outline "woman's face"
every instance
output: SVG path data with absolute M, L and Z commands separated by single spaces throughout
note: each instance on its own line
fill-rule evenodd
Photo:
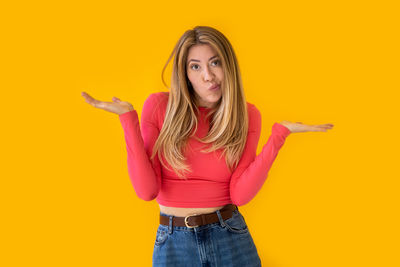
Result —
M 224 75 L 220 59 L 214 49 L 209 44 L 199 44 L 191 47 L 188 52 L 187 71 L 188 78 L 194 89 L 196 98 L 196 102 L 198 106 L 211 108 L 218 102 L 222 95 L 221 88 Z M 215 86 L 219 86 L 220 88 L 210 89 Z

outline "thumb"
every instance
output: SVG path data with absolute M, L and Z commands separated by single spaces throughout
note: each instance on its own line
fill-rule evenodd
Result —
M 122 101 L 118 98 L 114 96 L 112 99 L 113 101 L 117 103 L 121 102 Z

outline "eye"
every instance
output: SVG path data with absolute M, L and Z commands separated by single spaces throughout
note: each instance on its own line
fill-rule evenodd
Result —
M 196 70 L 199 68 L 196 69 L 193 69 L 194 66 L 199 66 L 196 64 L 194 64 L 190 66 L 191 69 Z
M 211 63 L 219 63 L 217 65 L 221 64 L 220 63 L 220 61 L 218 60 L 216 60 Z

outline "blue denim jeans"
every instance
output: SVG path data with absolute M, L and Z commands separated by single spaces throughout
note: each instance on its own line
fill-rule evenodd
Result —
M 203 267 L 207 266 L 214 267 L 252 267 L 261 266 L 261 262 L 255 245 L 243 216 L 238 210 L 234 211 L 231 218 L 223 220 L 219 210 L 216 212 L 219 218 L 219 222 L 217 222 L 192 228 L 188 228 L 185 226 L 172 226 L 172 216 L 160 212 L 161 215 L 165 215 L 170 217 L 170 226 L 159 224 L 156 235 L 153 253 L 153 267 L 161 266 L 166 267 L 170 266 L 177 267 L 185 266 L 190 267 Z

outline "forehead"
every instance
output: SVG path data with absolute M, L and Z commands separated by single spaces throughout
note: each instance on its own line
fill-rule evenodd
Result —
M 193 45 L 193 46 L 189 48 L 188 55 L 188 60 L 193 59 L 200 59 L 198 60 L 204 59 L 209 60 L 207 59 L 211 56 L 217 55 L 217 53 L 216 51 L 211 45 L 207 44 L 196 44 L 198 45 Z

